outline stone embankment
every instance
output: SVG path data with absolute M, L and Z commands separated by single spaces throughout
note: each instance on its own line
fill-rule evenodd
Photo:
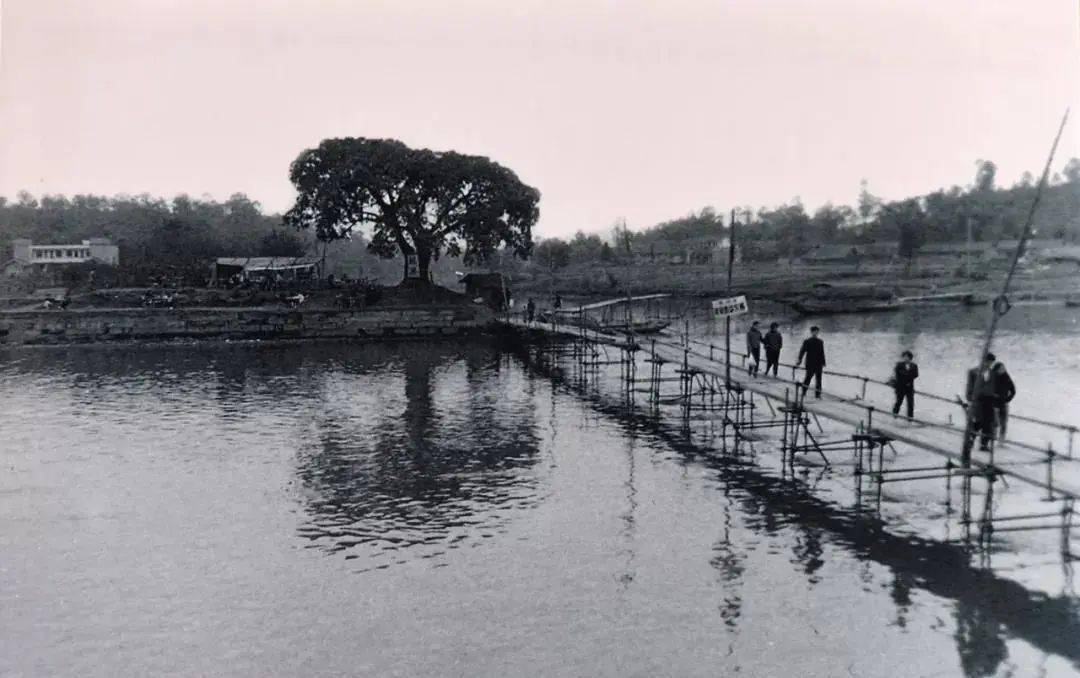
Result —
M 451 335 L 480 331 L 493 323 L 494 316 L 489 307 L 474 305 L 413 306 L 387 307 L 356 310 L 319 309 L 315 308 L 297 309 L 267 307 L 139 308 L 44 310 L 46 309 L 0 311 L 0 345 L 31 345 L 123 341 L 148 341 L 182 339 L 376 339 L 413 336 Z

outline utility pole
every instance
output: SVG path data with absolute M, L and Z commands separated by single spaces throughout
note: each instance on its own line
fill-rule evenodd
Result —
M 731 210 L 729 238 L 729 249 L 727 279 L 727 297 L 731 296 L 732 277 L 735 254 L 736 208 Z M 725 385 L 730 391 L 731 381 L 731 316 L 728 315 L 725 320 L 726 326 L 726 343 L 725 347 L 726 363 L 726 370 Z
M 972 218 L 970 214 L 966 216 L 966 243 L 964 259 L 964 274 L 966 279 L 970 279 L 971 275 L 971 261 L 973 254 L 972 247 L 973 243 L 972 228 Z

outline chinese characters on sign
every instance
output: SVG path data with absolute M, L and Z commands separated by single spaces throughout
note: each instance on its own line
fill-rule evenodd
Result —
M 746 298 L 743 294 L 739 296 L 730 298 L 718 299 L 711 302 L 716 317 L 725 317 L 744 314 L 748 312 L 748 306 Z

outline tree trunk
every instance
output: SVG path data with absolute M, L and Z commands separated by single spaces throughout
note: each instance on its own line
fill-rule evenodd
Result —
M 420 278 L 426 282 L 430 281 L 430 272 L 431 252 L 426 248 L 420 247 L 417 251 Z
M 409 256 L 415 253 L 415 249 L 405 241 L 405 239 L 399 236 L 398 239 L 398 245 L 403 257 L 403 281 L 408 281 L 409 265 Z

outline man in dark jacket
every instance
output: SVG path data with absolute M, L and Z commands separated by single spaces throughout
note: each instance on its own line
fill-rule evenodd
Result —
M 974 424 L 973 431 L 978 430 L 980 434 L 980 451 L 989 451 L 989 443 L 995 436 L 997 410 L 1000 403 L 1007 402 L 1004 398 L 1007 394 L 1010 400 L 1015 393 L 1015 387 L 1006 390 L 1006 385 L 1012 385 L 1011 378 L 1006 382 L 998 377 L 1001 372 L 995 371 L 996 356 L 989 352 L 980 366 L 971 369 L 968 373 L 966 395 L 969 405 L 968 415 Z
M 804 357 L 806 358 L 806 373 L 802 385 L 804 399 L 807 392 L 811 379 L 815 378 L 815 397 L 820 399 L 822 386 L 822 374 L 826 364 L 824 345 L 819 336 L 820 328 L 814 325 L 811 329 L 811 337 L 805 339 L 801 347 L 797 362 L 796 367 L 802 364 Z
M 777 376 L 780 352 L 783 344 L 782 336 L 778 329 L 778 323 L 772 323 L 769 330 L 763 338 L 763 343 L 765 347 L 766 359 L 766 375 L 771 369 L 774 376 Z
M 1004 441 L 1006 434 L 1008 414 L 1008 404 L 1016 395 L 1015 385 L 1002 362 L 996 362 L 992 368 L 992 376 L 994 384 L 994 392 L 997 399 L 996 408 L 996 417 L 998 440 Z
M 760 363 L 760 349 L 762 342 L 762 334 L 758 328 L 759 322 L 754 320 L 746 336 L 747 346 L 747 351 L 750 362 L 748 366 L 748 371 L 751 376 L 757 376 Z
M 893 384 L 896 395 L 896 399 L 893 410 L 894 416 L 898 414 L 902 403 L 906 398 L 907 404 L 907 419 L 913 418 L 914 407 L 913 403 L 914 391 L 914 382 L 919 376 L 918 366 L 913 361 L 913 355 L 911 351 L 903 351 L 902 360 L 895 365 L 893 379 Z

